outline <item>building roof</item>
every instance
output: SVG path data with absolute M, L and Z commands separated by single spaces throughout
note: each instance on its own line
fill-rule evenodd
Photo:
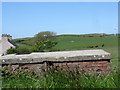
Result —
M 16 47 L 18 47 L 13 41 L 8 39 L 8 42 L 15 46 Z

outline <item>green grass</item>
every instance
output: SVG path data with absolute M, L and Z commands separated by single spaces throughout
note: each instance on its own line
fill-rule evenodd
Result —
M 98 45 L 100 49 L 101 47 L 102 49 L 102 44 L 106 45 L 104 47 L 104 48 L 108 47 L 109 48 L 113 47 L 117 47 L 117 38 L 113 36 L 105 37 L 83 37 L 69 36 L 60 36 L 62 37 L 58 37 L 57 40 L 59 42 L 58 45 L 57 44 L 54 48 L 60 49 L 61 51 L 61 49 L 70 50 L 74 50 L 87 49 L 86 47 L 89 46 L 94 45 L 92 46 L 97 45 Z M 73 41 L 75 42 L 70 42 Z
M 120 88 L 120 87 L 119 83 L 118 78 L 120 78 L 120 74 L 117 72 L 113 72 L 109 74 L 91 74 L 93 75 L 82 73 L 83 74 L 74 71 L 70 72 L 72 71 L 65 72 L 61 71 L 54 72 L 48 71 L 49 73 L 46 74 L 44 71 L 43 74 L 36 77 L 35 75 L 28 75 L 30 74 L 29 72 L 25 73 L 20 73 L 15 76 L 15 75 L 8 76 L 10 77 L 8 78 L 3 78 L 3 84 L 2 88 L 82 88 L 80 89 L 85 88 Z

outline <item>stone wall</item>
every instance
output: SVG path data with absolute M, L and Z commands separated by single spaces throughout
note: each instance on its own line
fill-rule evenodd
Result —
M 110 71 L 110 64 L 111 54 L 104 51 L 104 53 L 103 54 L 103 50 L 91 50 L 93 51 L 86 50 L 81 56 L 81 52 L 83 51 L 74 51 L 74 54 L 73 51 L 68 51 L 62 52 L 63 55 L 59 55 L 61 54 L 61 52 L 41 53 L 34 54 L 28 55 L 13 55 L 3 56 L 2 60 L 2 64 L 3 68 L 9 68 L 13 71 L 17 71 L 15 70 L 19 67 L 25 71 L 31 70 L 35 70 L 38 73 L 40 73 L 42 69 L 54 68 L 56 70 L 76 70 L 88 72 L 106 72 Z M 90 53 L 93 52 L 94 52 L 94 54 Z M 86 53 L 87 51 L 87 54 L 85 54 Z M 102 53 L 100 52 L 102 51 Z M 96 55 L 95 53 L 96 51 Z M 76 52 L 76 56 L 75 54 Z
M 12 70 L 13 72 L 17 70 L 18 66 L 19 67 L 25 71 L 33 70 L 39 74 L 43 68 L 44 70 L 49 68 L 53 69 L 54 68 L 56 70 L 65 70 L 63 71 L 70 70 L 76 70 L 84 72 L 91 72 L 89 73 L 96 72 L 96 73 L 99 72 L 97 73 L 102 72 L 109 72 L 110 70 L 110 63 L 109 61 L 111 60 L 107 59 L 109 60 L 105 59 L 107 60 L 98 60 L 94 61 L 96 60 L 81 61 L 71 61 L 63 62 L 65 61 L 61 62 L 52 62 L 48 61 L 50 62 L 37 63 L 33 63 L 29 64 L 30 63 L 24 64 L 17 64 L 11 65 L 13 64 L 9 65 L 4 65 L 3 63 L 3 68 L 11 68 L 11 72 Z

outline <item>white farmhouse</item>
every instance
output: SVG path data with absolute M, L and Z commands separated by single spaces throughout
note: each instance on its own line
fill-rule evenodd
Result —
M 0 55 L 5 54 L 8 49 L 12 48 L 16 48 L 16 46 L 12 41 L 12 36 L 6 34 L 2 34 L 2 39 L 0 41 Z

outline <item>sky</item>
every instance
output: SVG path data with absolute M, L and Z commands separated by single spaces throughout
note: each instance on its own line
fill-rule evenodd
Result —
M 99 33 L 106 33 L 110 34 L 117 33 L 118 19 L 118 3 L 116 2 L 3 2 L 2 5 L 2 34 L 9 34 L 13 36 L 13 38 L 17 38 L 32 37 L 36 34 L 43 31 L 52 31 L 57 33 L 58 35 L 63 34 L 80 34 Z

